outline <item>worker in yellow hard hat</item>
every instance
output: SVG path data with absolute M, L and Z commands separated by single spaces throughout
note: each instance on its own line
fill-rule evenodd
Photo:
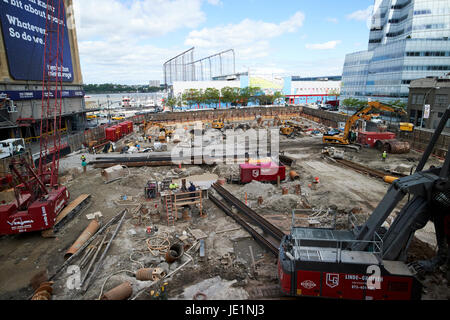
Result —
M 83 173 L 86 173 L 87 165 L 87 161 L 85 155 L 82 155 L 81 158 L 82 163 L 81 164 L 83 169 Z

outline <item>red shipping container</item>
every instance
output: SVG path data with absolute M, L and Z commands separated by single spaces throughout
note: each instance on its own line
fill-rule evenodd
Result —
M 286 171 L 284 166 L 280 166 L 272 162 L 256 164 L 240 164 L 240 183 L 249 183 L 254 180 L 262 182 L 277 182 L 279 176 L 282 182 L 286 177 Z
M 395 133 L 389 132 L 362 132 L 358 134 L 358 143 L 362 144 L 363 145 L 367 145 L 372 148 L 376 146 L 375 145 L 378 140 L 382 140 L 395 139 L 396 137 Z

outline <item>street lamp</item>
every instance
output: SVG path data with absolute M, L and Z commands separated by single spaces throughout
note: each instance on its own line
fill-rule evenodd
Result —
M 422 111 L 421 123 L 420 127 L 423 128 L 423 122 L 425 110 L 425 106 L 427 101 L 427 99 L 432 90 L 438 90 L 441 88 L 439 87 L 433 87 L 435 88 L 431 88 L 426 94 L 424 100 L 424 105 Z M 431 109 L 431 104 L 430 107 Z

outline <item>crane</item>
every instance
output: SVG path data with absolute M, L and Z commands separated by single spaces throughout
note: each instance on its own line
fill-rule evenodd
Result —
M 59 163 L 61 144 L 61 135 L 62 87 L 62 80 L 65 20 L 66 15 L 64 0 L 47 0 L 45 26 L 45 37 L 43 57 L 42 102 L 40 126 L 41 131 L 39 164 L 37 168 L 26 159 L 22 157 L 12 160 L 9 168 L 19 182 L 15 187 L 15 201 L 11 203 L 0 206 L 0 234 L 15 234 L 27 232 L 49 230 L 54 227 L 58 215 L 67 204 L 70 196 L 67 188 L 58 184 Z
M 352 131 L 355 124 L 359 119 L 370 120 L 371 116 L 370 113 L 373 109 L 384 111 L 391 112 L 402 115 L 407 115 L 406 111 L 402 108 L 397 107 L 387 104 L 376 101 L 369 101 L 367 106 L 362 107 L 350 117 L 347 119 L 345 128 L 343 133 L 338 135 L 328 135 L 324 134 L 323 139 L 323 143 L 327 144 L 348 145 L 355 141 L 354 137 L 353 139 Z

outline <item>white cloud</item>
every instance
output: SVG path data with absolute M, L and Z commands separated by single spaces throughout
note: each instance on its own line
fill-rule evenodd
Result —
M 223 4 L 221 0 L 207 0 L 208 3 L 212 5 L 219 6 L 223 5 Z
M 328 17 L 330 18 L 326 18 L 326 21 L 331 22 L 336 24 L 340 22 L 339 21 L 337 18 L 332 18 Z
M 206 50 L 211 53 L 220 50 L 234 48 L 241 59 L 252 59 L 267 56 L 270 48 L 270 39 L 278 37 L 284 34 L 296 32 L 303 24 L 305 16 L 302 12 L 296 12 L 291 18 L 278 24 L 261 21 L 246 19 L 237 24 L 232 24 L 224 25 L 213 28 L 204 28 L 200 30 L 195 30 L 190 32 L 184 44 L 190 46 Z
M 168 49 L 159 48 L 148 43 L 154 38 L 187 28 L 192 29 L 197 27 L 206 20 L 206 15 L 201 9 L 206 0 L 129 0 L 125 2 L 117 0 L 74 0 L 74 7 L 81 64 L 85 83 L 99 82 L 144 83 L 151 79 L 162 79 L 162 65 L 164 61 L 184 50 L 184 47 Z
M 132 0 L 126 3 L 116 0 L 75 0 L 75 9 L 80 19 L 77 23 L 77 32 L 80 40 L 95 38 L 109 38 L 116 39 L 127 36 L 138 37 L 145 37 L 160 36 L 185 27 L 192 28 L 196 27 L 206 19 L 204 12 L 201 9 L 202 0 Z
M 339 40 L 334 40 L 329 42 L 314 44 L 306 44 L 305 48 L 312 50 L 328 50 L 336 48 L 337 45 L 341 43 L 341 41 Z
M 366 21 L 370 18 L 372 17 L 373 9 L 374 11 L 374 6 L 372 5 L 365 9 L 356 11 L 348 15 L 347 14 L 347 19 L 351 20 L 362 21 Z

